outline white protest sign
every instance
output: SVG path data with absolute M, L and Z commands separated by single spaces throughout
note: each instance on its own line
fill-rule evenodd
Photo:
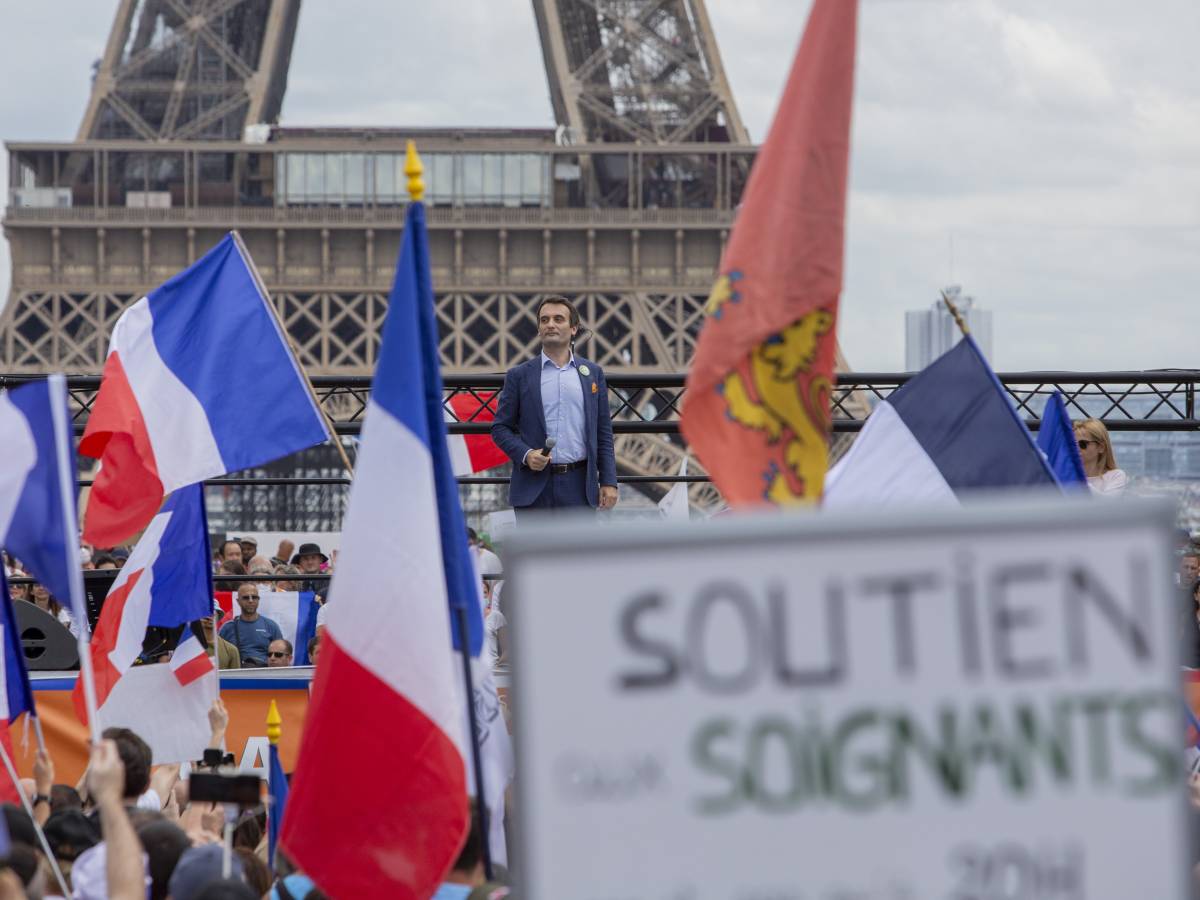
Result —
M 1055 500 L 996 504 L 905 516 L 816 515 L 723 520 L 698 528 L 557 529 L 515 534 L 509 551 L 515 649 L 514 683 L 523 892 L 530 898 L 853 900 L 1080 900 L 1184 897 L 1187 877 L 1182 706 L 1174 598 L 1169 590 L 1171 509 L 1157 503 Z

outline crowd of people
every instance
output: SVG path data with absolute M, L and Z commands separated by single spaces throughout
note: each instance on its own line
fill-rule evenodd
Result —
M 231 619 L 216 627 L 226 612 L 214 596 L 213 618 L 196 621 L 191 628 L 222 669 L 293 667 L 297 650 L 275 621 L 257 611 L 265 592 L 312 592 L 318 607 L 315 632 L 304 647 L 310 666 L 317 662 L 331 597 L 330 587 L 337 560 L 337 550 L 325 555 L 318 543 L 281 540 L 271 557 L 260 554 L 254 537 L 234 537 L 216 542 L 212 562 L 215 590 L 232 592 L 235 608 Z M 503 567 L 493 544 L 473 529 L 468 529 L 468 541 L 480 576 L 481 600 L 487 637 L 486 656 L 492 667 L 508 665 L 507 619 L 500 610 Z M 55 618 L 77 638 L 79 626 L 67 605 L 50 595 L 44 586 L 31 581 L 19 562 L 5 554 L 4 561 L 11 599 L 30 602 Z M 132 547 L 96 548 L 83 544 L 81 552 L 83 570 L 115 570 L 125 567 Z M 139 664 L 166 663 L 183 630 L 150 628 Z
M 223 756 L 229 715 L 219 697 L 209 710 L 210 747 L 223 762 L 215 766 L 199 760 L 188 765 L 152 765 L 151 747 L 128 728 L 108 728 L 92 751 L 87 771 L 76 785 L 56 783 L 54 763 L 46 752 L 38 752 L 32 779 L 23 779 L 19 786 L 33 814 L 21 806 L 4 803 L 0 834 L 7 831 L 8 850 L 0 846 L 0 898 L 73 898 L 77 900 L 251 900 L 320 900 L 325 896 L 279 847 L 272 860 L 267 836 L 268 796 L 253 805 L 201 802 L 188 796 L 192 773 L 223 773 L 230 758 Z M 445 900 L 496 900 L 510 894 L 502 884 L 484 882 L 480 830 L 475 821 L 457 861 L 436 896 Z

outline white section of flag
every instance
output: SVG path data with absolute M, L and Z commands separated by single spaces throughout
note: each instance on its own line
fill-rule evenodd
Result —
M 153 339 L 153 320 L 148 299 L 144 297 L 129 308 L 119 319 L 114 329 L 109 352 L 116 352 L 142 415 L 155 456 L 155 465 L 165 493 L 208 477 L 224 474 L 226 469 L 204 410 L 199 400 L 167 366 L 159 354 Z
M 466 441 L 466 436 L 461 434 L 447 434 L 447 446 L 453 471 L 456 476 L 464 476 L 473 474 L 473 467 Z
M 22 494 L 27 477 L 37 462 L 37 450 L 35 440 L 26 418 L 4 392 L 0 394 L 0 432 L 4 437 L 3 449 L 4 455 L 3 465 L 0 465 L 0 539 L 7 535 Z
M 183 634 L 173 653 L 169 664 L 180 684 L 186 686 L 214 669 L 213 664 L 205 649 L 189 628 Z
M 371 401 L 366 417 L 350 500 L 345 519 L 339 562 L 330 593 L 337 600 L 330 604 L 326 626 L 341 648 L 398 694 L 404 696 L 452 740 L 466 759 L 461 721 L 462 700 L 456 678 L 431 455 L 425 444 L 387 410 Z M 402 580 L 393 577 L 397 571 L 406 573 Z
M 688 484 L 684 482 L 676 482 L 658 503 L 658 507 L 663 519 L 674 522 L 690 522 L 688 489 Z M 678 473 L 680 477 L 687 476 L 688 458 L 685 454 Z
M 958 506 L 959 502 L 954 491 L 895 409 L 885 400 L 876 407 L 846 454 L 827 474 L 822 502 L 824 508 L 910 504 L 941 506 Z
M 140 572 L 123 605 L 115 645 L 107 656 L 113 666 L 124 675 L 141 654 L 152 606 L 153 565 L 159 556 L 161 538 L 171 518 L 170 513 L 160 513 L 153 518 L 108 592 L 110 598 Z
M 97 714 L 100 729 L 111 727 L 128 727 L 143 738 L 151 747 L 154 764 L 182 762 L 200 759 L 210 737 L 207 713 L 219 689 L 215 670 L 185 686 L 179 683 L 171 666 L 162 664 L 132 667 L 117 682 Z
M 279 592 L 260 589 L 260 604 L 258 610 L 260 615 L 272 620 L 278 624 L 283 635 L 293 646 L 294 654 L 298 655 L 298 649 L 301 593 L 297 592 Z

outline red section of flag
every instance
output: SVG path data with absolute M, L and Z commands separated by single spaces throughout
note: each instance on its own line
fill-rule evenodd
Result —
M 223 612 L 217 626 L 218 629 L 223 626 L 234 618 L 234 602 L 235 592 L 227 591 L 215 591 L 214 596 L 217 603 Z
M 721 273 L 706 306 L 706 318 L 688 378 L 681 423 L 682 431 L 728 503 L 735 506 L 811 502 L 820 497 L 826 469 L 830 420 L 829 402 L 836 352 L 836 314 L 842 279 L 845 208 L 853 86 L 857 0 L 816 0 L 767 140 L 755 161 L 721 265 Z
M 461 422 L 489 423 L 494 420 L 496 391 L 477 391 L 472 393 L 457 393 L 450 398 L 449 403 L 456 419 Z M 468 434 L 462 436 L 465 442 L 471 465 L 471 472 L 476 473 L 509 462 L 508 458 L 495 443 L 489 434 Z
M 420 710 L 340 648 L 330 630 L 325 633 L 299 758 L 290 786 L 280 843 L 329 897 L 387 897 L 424 900 L 434 893 L 461 846 L 469 821 L 463 760 L 452 740 Z M 393 760 L 386 777 L 373 780 L 369 805 L 348 803 L 343 793 L 332 789 L 331 773 L 342 771 L 350 755 L 359 760 Z M 447 866 L 430 867 L 433 860 L 448 860 Z
M 197 639 L 189 633 L 185 633 L 185 638 L 180 642 L 171 658 L 170 664 L 176 678 L 182 686 L 187 686 L 199 678 L 215 670 L 212 659 L 207 655 Z
M 110 654 L 117 644 L 126 601 L 145 571 L 140 570 L 135 572 L 119 587 L 107 596 L 89 645 L 92 661 L 95 683 L 97 708 L 103 705 L 122 674 L 111 661 Z M 77 679 L 71 696 L 79 720 L 87 725 L 87 711 L 84 693 L 83 678 Z
M 6 775 L 0 775 L 0 803 L 10 803 L 17 806 L 21 806 L 21 799 L 18 786 Z M 15 758 L 11 737 L 10 724 L 6 721 L 0 718 L 0 740 L 10 760 Z
M 114 351 L 106 358 L 101 385 L 79 445 L 79 454 L 103 460 L 91 489 L 84 519 L 83 540 L 99 547 L 116 547 L 148 524 L 163 503 L 163 486 L 158 476 L 155 458 L 146 426 L 118 354 Z

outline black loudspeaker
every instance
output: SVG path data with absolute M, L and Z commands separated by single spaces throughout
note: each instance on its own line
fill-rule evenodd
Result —
M 25 601 L 18 601 L 13 604 L 28 669 L 38 671 L 76 670 L 80 666 L 76 637 L 53 616 L 32 603 Z

